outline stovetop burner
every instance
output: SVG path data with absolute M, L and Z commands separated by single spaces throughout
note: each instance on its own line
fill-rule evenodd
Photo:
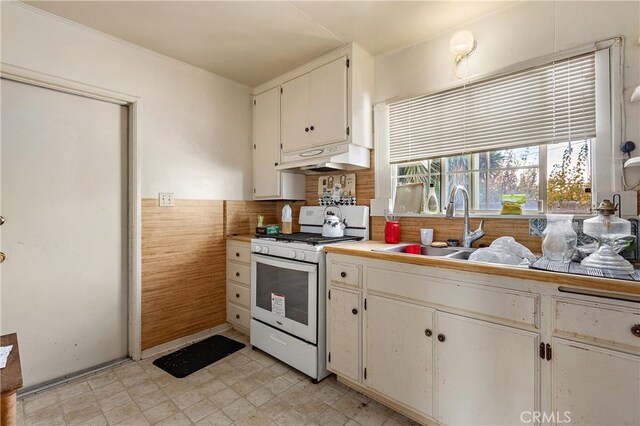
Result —
M 351 241 L 355 241 L 362 240 L 362 237 L 354 236 L 332 237 L 325 237 L 320 234 L 304 232 L 300 232 L 291 234 L 265 235 L 256 235 L 256 238 L 261 239 L 267 239 L 279 241 L 298 242 L 314 245 L 320 245 Z

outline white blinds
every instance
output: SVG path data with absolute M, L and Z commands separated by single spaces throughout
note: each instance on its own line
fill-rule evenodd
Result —
M 536 67 L 435 94 L 415 98 L 391 104 L 389 111 L 390 163 L 397 163 L 494 150 L 571 141 L 595 137 L 595 53 L 583 55 Z

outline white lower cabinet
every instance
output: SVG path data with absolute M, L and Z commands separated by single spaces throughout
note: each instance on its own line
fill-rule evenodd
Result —
M 422 306 L 375 296 L 368 296 L 366 310 L 366 351 L 366 385 L 377 391 L 413 408 L 428 416 L 433 415 L 433 365 L 433 320 L 434 310 Z
M 361 325 L 360 292 L 333 287 L 330 292 L 330 297 L 327 306 L 329 320 L 327 338 L 328 336 L 328 364 L 332 372 L 356 381 L 360 381 L 361 343 Z
M 640 360 L 639 356 L 586 344 L 558 338 L 552 338 L 553 353 L 552 364 L 552 395 L 553 413 L 563 419 L 570 419 L 570 424 L 583 425 L 640 425 Z
M 438 420 L 445 424 L 506 425 L 522 423 L 520 414 L 537 410 L 537 393 L 539 381 L 538 334 L 488 322 L 437 311 L 437 323 L 438 335 L 434 336 L 436 348 L 436 369 L 438 396 Z

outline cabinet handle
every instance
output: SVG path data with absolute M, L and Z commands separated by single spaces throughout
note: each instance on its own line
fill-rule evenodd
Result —
M 640 324 L 636 324 L 631 327 L 631 332 L 634 336 L 639 337 L 640 337 Z
M 235 253 L 236 257 L 239 257 L 241 255 L 239 254 L 241 253 L 237 252 Z
M 237 313 L 235 317 L 237 318 L 235 319 L 240 319 L 240 315 L 238 314 Z
M 347 275 L 346 272 L 341 272 L 340 275 L 342 278 L 346 278 Z
M 235 274 L 236 277 L 239 277 L 240 275 L 239 271 L 238 273 L 237 271 Z
M 236 298 L 239 298 L 240 296 L 237 292 L 236 294 Z
M 430 329 L 425 329 L 425 334 L 427 337 L 431 337 L 432 335 L 432 330 Z
M 437 338 L 439 342 L 444 342 L 446 339 L 445 335 L 441 334 L 438 334 Z
M 552 356 L 552 351 L 551 347 L 549 343 L 548 343 L 544 346 L 546 346 L 546 360 L 549 361 L 551 360 Z
M 309 132 L 309 128 L 307 126 L 305 129 L 305 132 Z
M 274 166 L 278 166 L 278 163 L 276 162 L 275 161 Z
M 358 314 L 358 310 L 355 308 L 352 309 L 352 314 L 356 315 Z
M 314 125 L 310 126 L 310 130 L 313 131 L 314 130 L 314 126 L 312 126 Z

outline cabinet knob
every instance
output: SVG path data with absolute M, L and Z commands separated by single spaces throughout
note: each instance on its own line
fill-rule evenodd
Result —
M 239 251 L 238 253 L 237 251 L 235 254 L 236 257 L 239 257 L 240 255 Z
M 439 342 L 444 342 L 446 340 L 445 335 L 441 334 L 438 334 L 437 338 Z
M 309 132 L 309 128 L 307 126 L 305 129 L 305 132 Z
M 239 298 L 240 296 L 237 292 L 236 294 L 236 298 Z
M 425 334 L 427 337 L 431 337 L 432 335 L 432 330 L 430 329 L 425 329 Z
M 355 308 L 352 309 L 352 314 L 356 315 L 358 314 L 358 310 Z
M 640 324 L 636 324 L 631 327 L 631 332 L 634 336 L 639 337 L 640 337 Z
M 314 130 L 314 126 L 312 126 L 314 125 L 310 126 L 310 130 L 313 131 Z
M 346 278 L 347 275 L 346 272 L 341 272 L 340 275 L 342 278 Z
M 274 166 L 278 166 L 278 163 L 276 162 L 275 161 Z
M 238 273 L 237 271 L 235 274 L 236 277 L 239 277 L 240 275 L 239 271 Z
M 237 313 L 235 317 L 237 318 L 235 319 L 240 319 L 240 315 L 238 314 Z

